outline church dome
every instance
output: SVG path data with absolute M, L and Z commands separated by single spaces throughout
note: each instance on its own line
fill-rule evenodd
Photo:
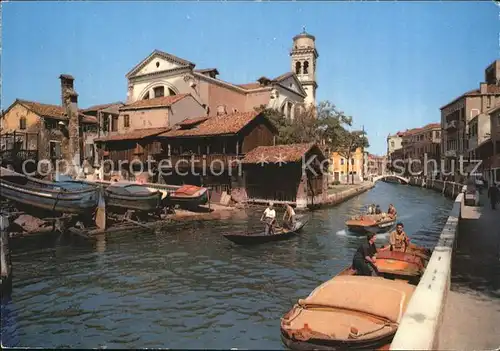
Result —
M 293 38 L 295 48 L 314 48 L 315 46 L 315 37 L 312 35 L 306 32 L 304 27 L 303 32 L 297 35 Z

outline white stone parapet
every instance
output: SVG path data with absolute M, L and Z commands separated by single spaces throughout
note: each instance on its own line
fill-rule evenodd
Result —
M 463 192 L 458 192 L 453 207 L 424 273 L 410 301 L 391 345 L 391 350 L 433 350 L 437 348 L 438 342 L 437 338 L 448 291 L 450 290 L 451 263 L 454 245 L 458 231 L 458 224 L 461 214 L 464 197 Z M 441 182 L 435 181 L 441 185 L 441 190 L 447 186 Z M 437 188 L 437 184 L 433 184 L 433 188 Z M 456 183 L 457 187 L 462 186 Z

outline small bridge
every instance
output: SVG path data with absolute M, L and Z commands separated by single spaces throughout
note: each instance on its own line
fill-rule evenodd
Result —
M 384 175 L 376 176 L 372 178 L 372 182 L 374 183 L 380 180 L 386 179 L 387 180 L 393 180 L 398 181 L 405 184 L 408 184 L 410 180 L 409 179 L 398 175 L 392 174 L 386 174 Z

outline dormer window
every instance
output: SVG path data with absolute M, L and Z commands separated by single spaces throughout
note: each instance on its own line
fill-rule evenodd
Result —
M 170 88 L 168 88 L 169 96 L 173 96 L 177 94 Z
M 26 117 L 22 116 L 21 118 L 20 116 L 19 125 L 20 123 L 19 128 L 21 130 L 25 130 L 26 128 Z
M 144 95 L 143 100 L 146 100 L 150 98 L 150 96 L 149 92 L 148 92 Z
M 160 62 L 156 62 L 156 67 L 158 68 L 160 66 Z

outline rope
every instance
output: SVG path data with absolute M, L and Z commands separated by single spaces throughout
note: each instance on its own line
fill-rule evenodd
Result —
M 387 327 L 396 326 L 397 328 L 398 324 L 396 323 L 385 322 L 381 327 L 368 332 L 363 333 L 359 334 L 354 334 L 352 331 L 352 327 L 349 334 L 349 338 L 355 339 L 371 334 L 381 330 Z

